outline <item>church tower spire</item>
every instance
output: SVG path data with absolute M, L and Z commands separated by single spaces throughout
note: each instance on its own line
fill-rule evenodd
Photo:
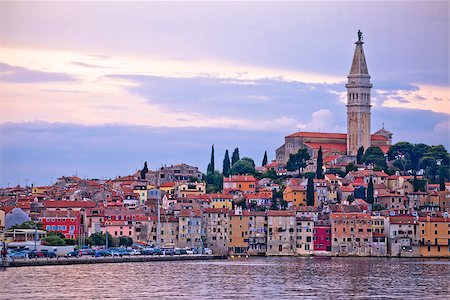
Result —
M 355 43 L 356 45 L 350 72 L 348 76 L 348 83 L 345 85 L 347 89 L 347 154 L 349 155 L 356 156 L 358 149 L 362 146 L 366 149 L 370 147 L 371 143 L 370 124 L 371 115 L 370 110 L 371 106 L 370 93 L 372 87 L 363 49 L 362 32 L 358 30 L 358 41 Z

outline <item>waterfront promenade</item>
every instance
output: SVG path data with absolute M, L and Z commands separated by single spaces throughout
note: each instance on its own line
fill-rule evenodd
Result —
M 201 260 L 225 259 L 227 256 L 201 254 L 194 254 L 190 255 L 171 256 L 169 255 L 153 256 L 130 256 L 100 257 L 84 256 L 76 258 L 52 258 L 18 259 L 4 262 L 0 265 L 3 267 L 20 267 L 39 266 L 62 265 L 91 264 L 114 263 L 141 262 L 171 261 Z

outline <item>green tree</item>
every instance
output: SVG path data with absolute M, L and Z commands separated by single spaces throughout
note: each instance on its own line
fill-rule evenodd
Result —
M 233 166 L 236 162 L 240 160 L 239 151 L 239 149 L 237 148 L 235 148 L 232 154 L 231 162 L 231 166 Z
M 255 173 L 255 169 L 251 162 L 247 160 L 242 160 L 244 159 L 237 161 L 232 167 L 230 171 L 231 174 L 235 175 L 239 174 L 242 175 L 249 174 L 253 174 Z
M 252 165 L 254 169 L 256 167 L 255 163 L 253 159 L 249 157 L 243 157 L 241 160 L 250 162 Z
M 279 178 L 279 176 L 277 174 L 275 170 L 271 169 L 264 173 L 262 177 L 265 178 L 269 178 L 274 180 L 275 179 Z
M 104 233 L 99 232 L 97 233 L 91 234 L 88 239 L 88 242 L 90 245 L 101 246 L 105 245 L 106 238 Z
M 353 195 L 349 195 L 347 196 L 347 200 L 349 203 L 353 203 L 354 199 L 354 195 L 352 194 Z
M 267 154 L 267 150 L 266 152 L 265 150 L 264 155 L 262 162 L 262 166 L 266 166 L 268 162 Z
M 413 184 L 413 190 L 414 192 L 418 192 L 420 191 L 425 192 L 426 185 L 426 181 L 424 180 L 419 180 L 416 175 L 414 175 Z
M 378 147 L 372 146 L 366 150 L 364 157 L 364 162 L 367 164 L 373 164 L 373 165 L 381 167 L 383 169 L 387 169 L 387 165 L 383 151 Z
M 346 173 L 352 172 L 357 170 L 358 169 L 356 165 L 354 163 L 350 162 L 346 167 Z
M 419 170 L 420 168 L 420 161 L 423 156 L 428 152 L 429 152 L 430 148 L 428 145 L 421 143 L 414 145 L 411 155 L 411 168 L 414 170 Z
M 133 241 L 131 237 L 127 236 L 121 236 L 121 238 L 120 236 L 118 240 L 119 242 L 119 246 L 131 247 L 133 243 Z
M 78 242 L 74 239 L 67 239 L 65 240 L 66 244 L 66 245 L 70 246 L 78 244 L 76 243 Z
M 53 232 L 48 232 L 48 235 L 44 238 L 41 241 L 50 246 L 64 246 L 66 245 L 66 241 L 64 235 L 61 236 L 60 234 Z
M 364 147 L 362 146 L 358 149 L 357 154 L 357 164 L 362 164 L 363 162 L 364 151 Z
M 371 177 L 368 184 L 367 193 L 366 199 L 367 203 L 372 204 L 374 203 L 374 189 L 373 180 Z
M 421 158 L 420 163 L 420 168 L 424 170 L 425 174 L 426 177 L 432 181 L 434 181 L 436 176 L 437 170 L 437 162 L 435 158 L 430 156 L 425 156 Z
M 106 237 L 104 233 L 100 232 L 92 234 L 88 239 L 88 243 L 91 245 L 100 246 L 105 246 Z M 111 234 L 108 234 L 108 247 L 117 247 L 119 243 L 118 239 L 111 236 Z
M 33 221 L 26 221 L 23 223 L 18 225 L 14 225 L 9 228 L 10 229 L 35 229 L 35 222 Z M 37 229 L 42 230 L 43 230 L 43 224 L 39 222 L 37 222 L 36 225 L 37 225 Z
M 224 177 L 228 177 L 230 174 L 230 168 L 231 166 L 230 161 L 229 154 L 228 150 L 226 150 L 223 162 L 223 172 L 222 172 Z
M 220 172 L 216 171 L 213 172 L 215 173 L 209 173 L 207 176 L 207 193 L 216 193 L 222 191 L 223 187 L 223 176 Z
M 314 184 L 314 180 L 312 177 L 308 177 L 307 186 L 307 197 L 306 201 L 308 206 L 314 206 L 314 189 L 315 191 Z
M 144 164 L 144 166 L 142 170 L 141 171 L 140 175 L 141 179 L 145 179 L 145 177 L 149 170 L 148 171 L 147 161 L 145 161 Z
M 317 179 L 324 179 L 323 166 L 323 157 L 322 148 L 321 145 L 318 151 L 317 161 L 316 176 Z
M 289 155 L 289 159 L 286 166 L 287 170 L 293 172 L 291 171 L 296 171 L 298 170 L 300 176 L 301 172 L 301 169 L 307 166 L 307 162 L 310 158 L 310 156 L 306 149 L 299 149 L 297 153 L 295 154 L 291 154 Z
M 440 161 L 442 165 L 444 165 L 448 166 L 450 161 L 449 160 L 449 154 L 443 145 L 433 145 L 432 147 L 431 145 L 428 151 L 425 155 L 426 156 L 428 156 L 433 157 L 436 161 Z

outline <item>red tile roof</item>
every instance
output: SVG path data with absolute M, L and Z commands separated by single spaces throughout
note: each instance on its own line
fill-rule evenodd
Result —
M 332 133 L 314 132 L 299 132 L 286 136 L 288 138 L 300 137 L 309 138 L 324 138 L 341 139 L 345 139 L 347 138 L 347 134 L 341 133 Z
M 96 207 L 96 203 L 93 201 L 75 201 L 55 200 L 49 200 L 44 202 L 43 201 L 44 206 L 48 208 L 75 208 L 73 207 L 80 208 L 92 208 Z
M 173 187 L 177 184 L 174 182 L 168 182 L 161 184 L 160 187 Z
M 294 217 L 295 217 L 295 211 L 291 211 L 275 210 L 268 210 L 267 212 L 267 216 L 271 216 L 275 217 L 279 216 Z
M 235 175 L 233 176 L 224 178 L 224 182 L 256 182 L 257 180 L 254 176 L 250 175 Z
M 371 136 L 371 140 L 384 141 L 388 141 L 388 138 L 382 135 L 376 134 L 372 134 Z
M 315 149 L 319 149 L 321 146 L 324 152 L 328 152 L 332 150 L 336 150 L 340 152 L 346 152 L 347 146 L 346 144 L 334 143 L 317 143 L 307 142 L 303 144 L 310 148 Z
M 229 213 L 229 209 L 225 208 L 206 208 L 205 211 L 205 213 Z

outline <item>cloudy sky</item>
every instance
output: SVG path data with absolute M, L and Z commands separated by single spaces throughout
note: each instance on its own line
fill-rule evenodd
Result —
M 64 174 L 85 177 L 106 178 L 129 174 L 140 168 L 147 160 L 151 169 L 182 162 L 199 166 L 204 171 L 208 162 L 211 144 L 216 144 L 216 166 L 220 166 L 225 149 L 239 147 L 241 156 L 250 156 L 259 164 L 266 149 L 272 160 L 276 148 L 282 144 L 285 135 L 302 130 L 309 131 L 346 132 L 345 83 L 350 67 L 358 28 L 363 32 L 366 57 L 373 84 L 372 131 L 378 130 L 383 125 L 394 133 L 394 143 L 403 140 L 450 146 L 449 29 L 449 2 L 370 2 L 206 3 L 168 2 L 164 3 L 78 2 L 74 3 L 0 2 L 0 186 L 30 183 L 47 184 Z

